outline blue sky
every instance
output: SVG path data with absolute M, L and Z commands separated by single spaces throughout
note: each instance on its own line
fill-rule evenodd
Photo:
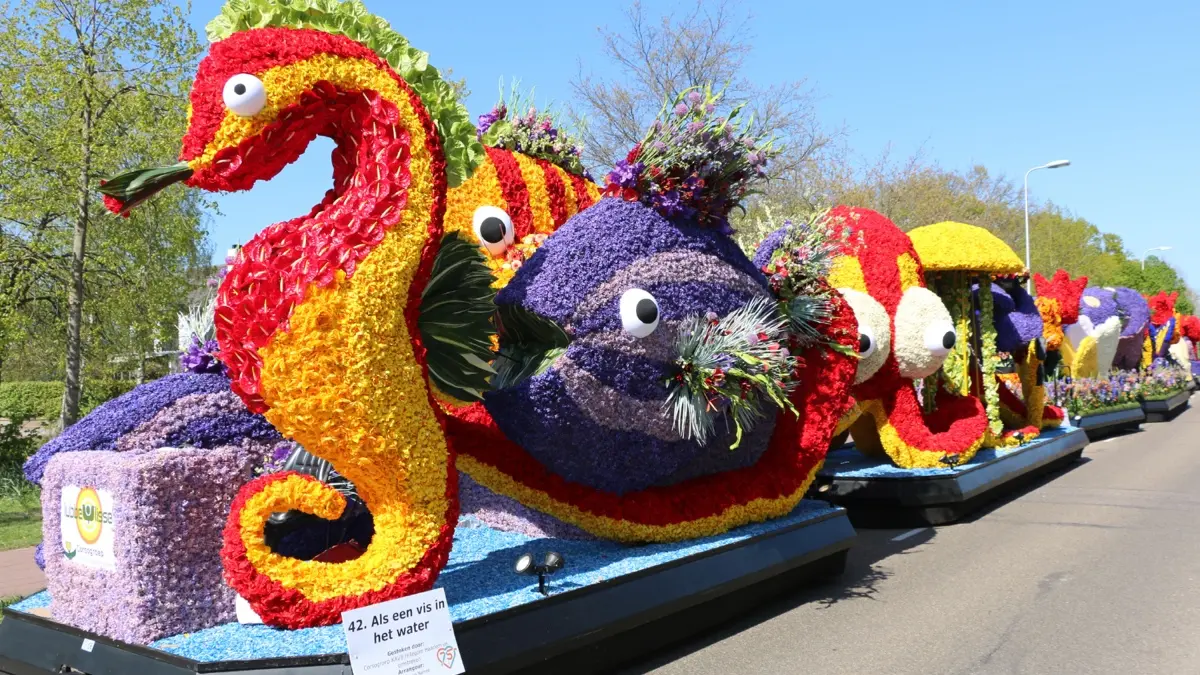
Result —
M 825 126 L 846 126 L 852 151 L 873 160 L 889 145 L 897 158 L 922 150 L 926 159 L 957 170 L 977 164 L 1019 180 L 1027 168 L 1063 157 L 1072 161 L 1069 167 L 1031 175 L 1031 200 L 1048 199 L 1122 237 L 1135 256 L 1148 247 L 1170 245 L 1174 250 L 1159 254 L 1200 284 L 1200 218 L 1192 202 L 1200 185 L 1200 42 L 1193 31 L 1200 23 L 1200 6 L 1193 3 L 1014 2 L 1000 3 L 924 2 L 806 3 L 758 0 L 742 5 L 750 10 L 754 49 L 748 59 L 746 76 L 763 84 L 806 78 L 819 91 L 818 113 Z M 624 0 L 599 3 L 525 1 L 507 5 L 471 0 L 419 3 L 367 0 L 367 5 L 431 56 L 431 62 L 466 78 L 473 93 L 466 103 L 473 116 L 492 108 L 501 76 L 536 87 L 538 102 L 570 100 L 570 80 L 580 69 L 606 74 L 597 26 L 622 27 Z M 276 179 L 247 193 L 221 196 L 210 230 L 217 257 L 266 225 L 304 213 L 329 188 L 329 144 L 322 142 Z M 219 11 L 219 0 L 195 0 L 192 17 L 199 30 Z M 643 3 L 654 16 L 679 3 L 647 0 Z

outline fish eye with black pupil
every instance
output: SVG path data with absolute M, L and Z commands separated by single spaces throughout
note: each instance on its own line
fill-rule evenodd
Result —
M 642 289 L 633 288 L 625 291 L 622 295 L 619 302 L 619 312 L 623 329 L 631 335 L 637 338 L 644 338 L 652 334 L 657 328 L 660 318 L 660 310 L 656 299 L 649 293 Z
M 254 75 L 242 73 L 232 76 L 225 83 L 222 94 L 224 103 L 227 109 L 241 117 L 252 117 L 257 114 L 265 107 L 267 100 L 265 87 L 261 80 Z
M 501 256 L 514 241 L 515 233 L 511 217 L 502 209 L 489 205 L 477 207 L 473 215 L 473 230 L 478 241 L 492 256 Z
M 860 354 L 868 352 L 872 346 L 872 341 L 869 335 L 860 333 L 858 337 L 858 351 Z

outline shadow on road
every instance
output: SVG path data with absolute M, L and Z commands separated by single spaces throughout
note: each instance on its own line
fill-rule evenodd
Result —
M 937 528 L 924 527 L 906 531 L 895 529 L 858 529 L 858 538 L 848 555 L 844 573 L 823 583 L 798 589 L 754 608 L 739 618 L 654 654 L 637 664 L 616 672 L 622 675 L 638 675 L 651 671 L 806 604 L 814 604 L 821 610 L 849 600 L 874 600 L 882 583 L 891 576 L 886 560 L 892 556 L 905 555 L 933 540 L 937 535 Z M 1070 464 L 1032 479 L 1016 489 L 988 502 L 962 520 L 942 527 L 953 527 L 974 522 L 1013 501 L 1085 465 L 1091 460 L 1086 456 Z
M 874 599 L 878 591 L 878 586 L 891 575 L 887 567 L 880 563 L 890 556 L 906 554 L 932 540 L 937 532 L 929 527 L 918 531 L 884 530 L 859 530 L 857 540 L 849 552 L 844 573 L 819 584 L 800 588 L 782 595 L 775 600 L 758 606 L 740 617 L 674 646 L 653 654 L 634 666 L 618 671 L 619 675 L 636 675 L 647 672 L 681 658 L 810 602 L 824 609 L 848 600 Z

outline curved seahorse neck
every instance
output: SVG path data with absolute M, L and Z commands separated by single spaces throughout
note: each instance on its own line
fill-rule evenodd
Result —
M 380 243 L 388 230 L 397 223 L 408 201 L 407 190 L 412 177 L 409 168 L 411 133 L 399 125 L 396 107 L 377 92 L 339 90 L 325 81 L 301 105 L 280 115 L 281 128 L 265 141 L 289 145 L 302 141 L 305 146 L 319 135 L 333 139 L 336 145 L 332 155 L 334 185 L 306 216 L 275 224 L 263 230 L 242 249 L 240 265 L 223 281 L 219 298 L 218 329 L 226 334 L 222 340 L 222 356 L 230 368 L 234 389 L 253 411 L 265 412 L 270 404 L 262 397 L 260 376 L 261 360 L 258 350 L 268 345 L 277 331 L 286 330 L 292 309 L 303 301 L 312 286 L 325 287 L 333 282 L 338 271 L 352 277 L 359 263 Z M 264 303 L 255 286 L 269 282 L 278 285 L 279 292 L 272 303 Z M 251 145 L 238 156 L 238 161 L 250 161 L 255 147 Z M 280 153 L 282 162 L 288 153 Z

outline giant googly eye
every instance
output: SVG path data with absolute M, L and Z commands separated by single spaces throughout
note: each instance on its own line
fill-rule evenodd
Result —
M 504 210 L 494 206 L 480 206 L 475 211 L 473 217 L 473 228 L 478 241 L 493 255 L 501 255 L 514 240 L 515 232 L 511 218 Z
M 886 310 L 879 302 L 864 293 L 846 288 L 838 289 L 854 313 L 858 326 L 856 351 L 859 358 L 855 380 L 855 385 L 864 382 L 876 373 L 883 365 L 891 351 L 891 330 L 890 319 Z
M 860 325 L 856 350 L 857 354 L 860 359 L 866 358 L 872 355 L 876 352 L 878 346 L 878 342 L 874 335 L 874 330 L 868 325 Z
M 952 325 L 940 325 L 935 323 L 928 326 L 925 332 L 925 344 L 930 353 L 942 357 L 947 356 L 956 343 L 957 337 Z
M 660 314 L 658 304 L 654 297 L 644 290 L 635 288 L 625 291 L 621 297 L 619 304 L 619 310 L 623 328 L 628 333 L 638 338 L 645 338 L 654 332 L 659 323 Z
M 893 350 L 901 375 L 909 379 L 919 379 L 933 374 L 939 369 L 956 341 L 954 326 L 948 311 L 939 297 L 928 289 L 920 287 L 913 287 L 905 291 L 897 307 L 894 320 L 895 331 Z
M 241 117 L 251 117 L 259 113 L 266 104 L 267 100 L 265 88 L 261 80 L 253 75 L 247 74 L 238 74 L 230 78 L 225 84 L 223 90 L 223 98 L 225 106 L 232 112 Z

